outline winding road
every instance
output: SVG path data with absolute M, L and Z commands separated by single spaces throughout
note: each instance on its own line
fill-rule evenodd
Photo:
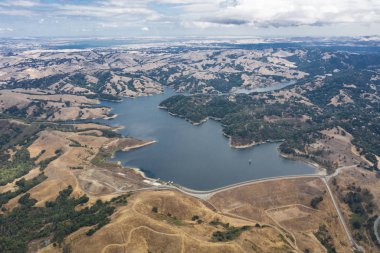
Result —
M 306 174 L 304 175 L 296 175 L 284 176 L 272 177 L 260 179 L 256 179 L 237 183 L 222 187 L 210 190 L 203 190 L 205 191 L 191 189 L 181 186 L 175 186 L 176 189 L 188 195 L 201 199 L 208 201 L 212 196 L 216 194 L 224 191 L 233 189 L 244 186 L 265 182 L 289 179 L 310 178 L 323 178 L 324 175 L 314 174 Z
M 320 178 L 324 183 L 332 200 L 334 206 L 338 215 L 339 219 L 350 242 L 352 247 L 364 253 L 364 248 L 357 244 L 353 238 L 349 228 L 345 221 L 340 209 L 335 198 L 331 189 L 328 183 L 331 179 L 337 176 L 342 170 L 353 168 L 357 166 L 355 165 L 339 167 L 334 173 L 330 175 L 322 174 L 314 174 L 296 175 L 284 176 L 272 177 L 261 179 L 256 179 L 238 183 L 214 189 L 210 190 L 197 190 L 191 189 L 178 185 L 170 185 L 154 186 L 147 188 L 143 188 L 134 191 L 153 190 L 176 190 L 183 193 L 188 195 L 202 200 L 207 201 L 214 195 L 221 192 L 233 189 L 240 187 L 254 184 L 259 183 L 272 181 L 292 179 L 309 178 Z M 380 217 L 374 222 L 376 227 L 380 222 Z M 377 238 L 380 242 L 378 232 L 375 228 Z

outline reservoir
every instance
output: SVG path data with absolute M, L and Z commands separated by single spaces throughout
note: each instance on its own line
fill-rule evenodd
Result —
M 159 103 L 165 99 L 176 94 L 171 88 L 165 88 L 164 94 L 135 98 L 125 98 L 121 103 L 102 102 L 102 105 L 112 107 L 112 112 L 119 116 L 109 121 L 104 120 L 103 122 L 113 126 L 124 126 L 119 132 L 124 135 L 133 137 L 143 140 L 155 140 L 157 143 L 127 152 L 118 151 L 112 160 L 121 161 L 124 166 L 138 168 L 145 172 L 147 176 L 173 182 L 192 189 L 201 190 L 208 190 L 244 181 L 276 176 L 310 174 L 315 172 L 315 168 L 300 161 L 295 161 L 281 157 L 277 150 L 279 143 L 269 143 L 245 149 L 236 149 L 230 148 L 228 140 L 222 133 L 222 125 L 218 122 L 210 120 L 201 125 L 195 126 L 183 119 L 171 116 L 167 111 L 158 108 Z

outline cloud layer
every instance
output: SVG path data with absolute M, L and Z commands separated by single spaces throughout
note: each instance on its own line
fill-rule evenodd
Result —
M 87 25 L 92 22 L 93 26 L 87 29 L 102 28 L 110 28 L 131 27 L 135 26 L 137 30 L 147 32 L 140 27 L 158 27 L 169 25 L 192 29 L 198 28 L 207 29 L 214 29 L 218 27 L 242 27 L 262 29 L 267 28 L 280 28 L 306 26 L 324 26 L 338 24 L 380 24 L 380 0 L 374 0 L 248 0 L 122 0 L 107 0 L 81 1 L 68 0 L 64 1 L 58 0 L 5 0 L 0 3 L 0 21 L 4 21 L 9 25 L 9 20 L 26 21 L 34 16 L 38 23 L 46 25 L 57 23 L 56 19 L 69 19 Z M 45 22 L 38 22 L 43 19 Z

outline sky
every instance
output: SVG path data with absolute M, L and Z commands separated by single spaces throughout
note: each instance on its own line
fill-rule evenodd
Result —
M 0 0 L 0 37 L 138 37 L 153 37 L 230 36 L 278 37 L 299 36 L 353 36 L 380 35 L 380 0 L 154 0 L 5 0 Z

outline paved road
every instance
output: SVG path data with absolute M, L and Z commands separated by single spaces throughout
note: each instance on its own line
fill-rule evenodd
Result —
M 187 194 L 200 199 L 207 200 L 211 198 L 214 195 L 221 192 L 228 190 L 257 183 L 259 183 L 284 179 L 288 179 L 309 178 L 321 178 L 325 175 L 313 174 L 307 174 L 303 175 L 298 175 L 284 176 L 272 177 L 261 179 L 256 179 L 238 183 L 210 190 L 203 190 L 205 191 L 191 189 L 181 186 L 177 186 L 176 188 L 180 191 Z
M 380 238 L 378 228 L 379 228 L 380 220 L 380 216 L 378 216 L 374 223 L 374 229 L 375 235 L 379 244 L 380 244 Z
M 221 192 L 228 190 L 257 183 L 267 182 L 272 181 L 289 179 L 310 178 L 322 178 L 326 175 L 314 174 L 307 174 L 303 175 L 296 175 L 284 176 L 272 177 L 261 179 L 256 179 L 238 183 L 210 190 L 196 190 L 192 189 L 179 185 L 164 185 L 147 187 L 134 190 L 125 190 L 117 189 L 117 192 L 135 192 L 147 190 L 176 190 L 190 196 L 204 200 L 208 200 L 214 195 Z
M 344 170 L 357 167 L 357 165 L 351 165 L 349 166 L 345 166 L 337 168 L 334 173 L 330 175 L 326 175 L 323 179 L 324 182 L 329 192 L 329 193 L 334 205 L 337 212 L 340 220 L 349 239 L 351 243 L 354 247 L 362 252 L 365 252 L 364 248 L 356 243 L 352 236 L 351 232 L 346 223 L 340 210 L 339 206 L 338 206 L 334 196 L 328 184 L 329 180 L 335 177 L 341 172 Z
M 195 190 L 178 185 L 174 187 L 183 192 L 189 195 L 206 200 L 210 198 L 217 193 L 227 190 L 233 189 L 239 187 L 257 183 L 286 179 L 308 178 L 312 177 L 325 178 L 325 176 L 328 182 L 332 178 L 337 176 L 342 170 L 344 170 L 357 167 L 357 165 L 352 165 L 348 166 L 339 167 L 332 175 L 318 174 L 293 175 L 287 176 L 270 177 L 262 179 L 255 179 L 247 181 L 237 183 L 210 190 Z
M 364 250 L 361 246 L 357 244 L 353 238 L 351 233 L 344 219 L 339 207 L 331 190 L 328 184 L 328 179 L 332 177 L 325 176 L 327 177 L 323 177 L 322 180 L 325 184 L 333 203 L 339 218 L 342 224 L 348 238 L 351 243 L 351 245 L 363 252 L 364 252 Z
M 320 178 L 325 184 L 333 203 L 337 213 L 340 221 L 352 246 L 361 251 L 361 252 L 365 252 L 363 248 L 355 242 L 347 225 L 344 219 L 339 207 L 331 190 L 328 184 L 328 182 L 331 178 L 335 177 L 343 170 L 356 167 L 356 165 L 351 165 L 338 168 L 334 173 L 330 175 L 316 174 L 296 175 L 292 176 L 283 176 L 260 179 L 251 180 L 230 185 L 210 190 L 203 191 L 190 189 L 182 186 L 176 185 L 178 186 L 172 185 L 155 186 L 148 188 L 143 188 L 136 191 L 147 190 L 164 190 L 166 189 L 177 190 L 188 195 L 207 201 L 209 199 L 214 195 L 218 193 L 236 188 L 253 184 L 271 181 L 282 180 L 287 179 L 310 178 Z M 377 224 L 380 222 L 380 217 L 374 222 Z M 379 238 L 377 234 L 378 241 Z

